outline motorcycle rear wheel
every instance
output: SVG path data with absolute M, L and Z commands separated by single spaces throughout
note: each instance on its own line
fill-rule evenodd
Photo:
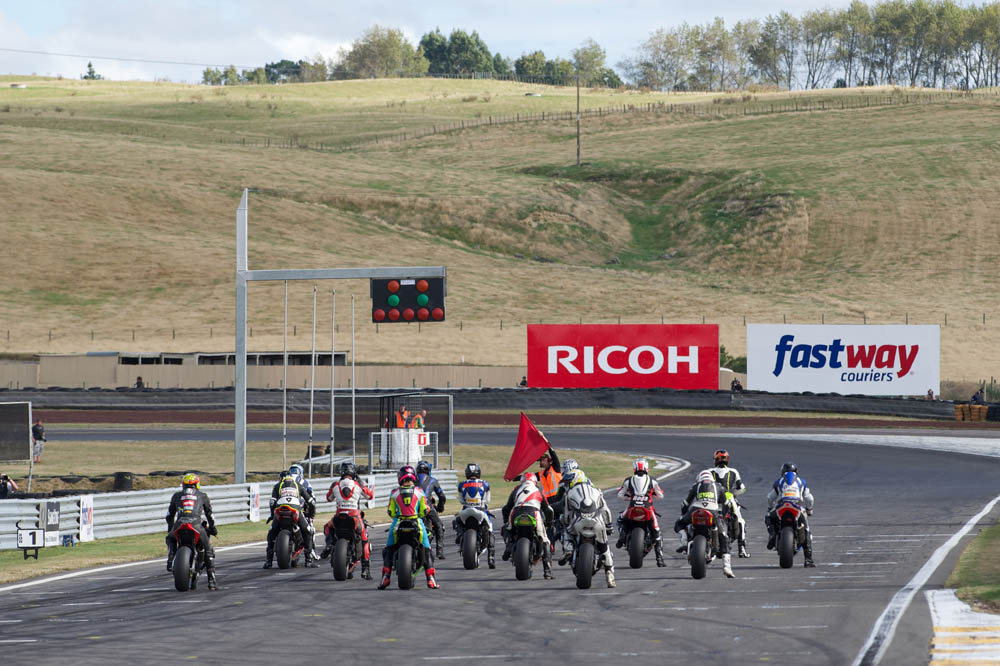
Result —
M 174 557 L 172 567 L 175 587 L 177 591 L 188 591 L 191 581 L 191 572 L 193 559 L 193 554 L 192 550 L 189 546 L 183 545 L 177 549 Z
M 778 541 L 778 545 L 779 563 L 781 568 L 791 568 L 793 565 L 793 558 L 795 551 L 795 530 L 790 525 L 782 528 Z
M 275 553 L 279 569 L 288 569 L 291 565 L 292 546 L 291 541 L 291 533 L 287 530 L 282 529 L 277 535 L 275 543 Z
M 631 530 L 630 541 L 628 546 L 629 554 L 629 563 L 631 568 L 636 569 L 641 568 L 643 564 L 645 543 L 645 530 L 641 527 L 636 526 Z
M 413 548 L 408 544 L 402 544 L 399 548 L 397 554 L 397 576 L 399 589 L 405 590 L 409 590 L 414 587 L 413 564 Z
M 689 561 L 691 565 L 691 574 L 694 579 L 700 579 L 704 578 L 706 574 L 707 564 L 706 554 L 707 548 L 707 538 L 703 535 L 699 534 L 694 536 L 689 553 Z
M 576 584 L 579 589 L 590 589 L 594 570 L 594 543 L 586 541 L 579 545 L 576 555 L 575 569 L 576 579 Z
M 477 569 L 479 562 L 478 530 L 466 529 L 463 534 L 462 552 L 464 568 L 468 570 Z
M 514 562 L 515 568 L 515 572 L 517 580 L 528 580 L 531 576 L 531 540 L 525 537 L 520 537 L 515 544 Z
M 350 556 L 349 549 L 350 544 L 347 539 L 341 538 L 335 542 L 333 557 L 331 559 L 334 579 L 338 581 L 343 581 L 347 580 Z

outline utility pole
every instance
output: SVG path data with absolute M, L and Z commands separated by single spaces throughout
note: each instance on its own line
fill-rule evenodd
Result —
M 577 141 L 576 164 L 579 168 L 581 161 L 581 131 L 580 110 L 580 75 L 579 64 L 577 64 L 576 78 L 577 98 L 577 110 L 576 119 Z

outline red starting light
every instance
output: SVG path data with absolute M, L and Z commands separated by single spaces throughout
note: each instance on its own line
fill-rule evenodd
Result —
M 407 308 L 403 310 L 402 315 L 403 319 L 407 321 L 412 321 L 415 316 L 415 311 L 411 308 Z
M 416 288 L 418 292 L 426 292 L 429 287 L 428 281 L 424 279 L 421 279 L 416 282 Z
M 426 321 L 430 317 L 430 313 L 427 308 L 419 308 L 417 311 L 417 318 L 421 321 Z
M 389 320 L 394 322 L 400 320 L 400 313 L 398 309 L 394 308 L 388 311 L 388 317 Z
M 439 320 L 439 321 L 444 319 L 444 309 L 437 307 L 431 311 L 431 315 L 434 320 Z
M 384 321 L 386 317 L 386 313 L 384 309 L 379 308 L 379 309 L 374 310 L 373 315 L 373 319 L 377 322 Z
M 395 280 L 390 280 L 386 286 L 387 291 L 391 293 L 397 293 L 400 287 L 399 281 Z

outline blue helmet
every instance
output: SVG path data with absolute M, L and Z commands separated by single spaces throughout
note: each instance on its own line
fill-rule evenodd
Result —
M 289 467 L 288 476 L 293 477 L 296 481 L 302 483 L 304 476 L 304 470 L 302 466 L 298 464 L 294 464 Z
M 790 484 L 794 482 L 797 471 L 797 466 L 791 462 L 787 462 L 782 465 L 781 471 L 786 483 Z

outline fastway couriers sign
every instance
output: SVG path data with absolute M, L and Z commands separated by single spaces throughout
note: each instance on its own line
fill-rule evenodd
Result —
M 940 331 L 938 325 L 749 325 L 747 331 L 748 369 L 747 386 L 749 390 L 879 395 L 924 395 L 929 388 L 939 393 L 940 373 Z
M 718 389 L 719 338 L 717 325 L 531 325 L 527 327 L 528 357 L 528 384 L 532 387 L 561 388 L 635 388 Z

